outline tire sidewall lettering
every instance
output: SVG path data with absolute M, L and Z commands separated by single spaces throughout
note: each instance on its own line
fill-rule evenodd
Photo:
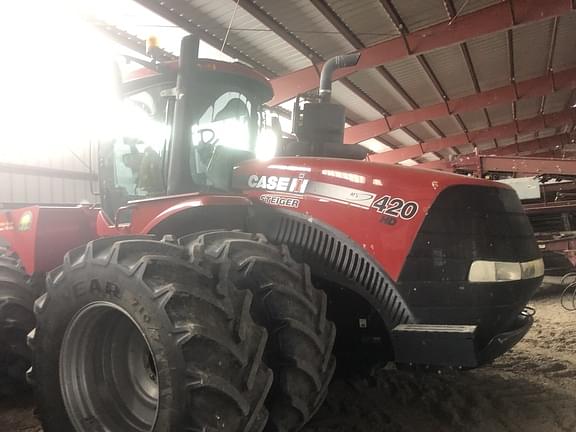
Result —
M 55 284 L 54 289 L 50 294 L 50 308 L 57 309 L 51 316 L 58 316 L 57 322 L 46 322 L 37 330 L 50 334 L 41 339 L 53 341 L 54 348 L 42 347 L 43 352 L 49 351 L 52 355 L 49 359 L 45 358 L 39 363 L 41 369 L 43 362 L 52 362 L 58 364 L 63 335 L 75 314 L 81 309 L 95 302 L 109 302 L 119 307 L 133 319 L 146 339 L 154 357 L 159 388 L 159 400 L 157 421 L 154 430 L 171 430 L 174 424 L 173 413 L 178 411 L 177 406 L 184 403 L 186 395 L 178 391 L 178 383 L 186 378 L 176 371 L 183 370 L 184 360 L 180 351 L 168 330 L 171 326 L 165 312 L 148 296 L 142 295 L 143 290 L 150 290 L 137 279 L 128 276 L 116 277 L 107 277 L 105 270 L 95 266 L 90 269 L 83 268 L 78 274 L 73 270 L 62 280 Z M 61 400 L 60 387 L 56 382 L 50 387 L 58 389 L 58 399 Z M 59 285 L 69 284 L 70 288 L 66 290 L 59 290 Z M 59 293 L 63 291 L 68 291 L 69 294 Z M 58 376 L 52 379 L 60 380 Z M 79 276 L 84 278 L 78 281 Z

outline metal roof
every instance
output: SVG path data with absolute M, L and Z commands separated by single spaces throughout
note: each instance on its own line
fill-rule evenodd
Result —
M 197 33 L 209 43 L 220 48 L 230 25 L 225 52 L 256 67 L 272 78 L 293 76 L 298 84 L 301 75 L 317 80 L 316 74 L 298 75 L 301 71 L 334 55 L 359 50 L 367 56 L 380 56 L 374 67 L 364 68 L 360 65 L 356 71 L 334 85 L 334 100 L 347 106 L 350 126 L 378 120 L 384 116 L 459 100 L 468 96 L 512 85 L 516 92 L 516 99 L 468 112 L 464 110 L 407 125 L 403 128 L 390 131 L 375 128 L 371 136 L 380 140 L 380 146 L 371 140 L 368 148 L 388 149 L 383 143 L 404 147 L 446 136 L 457 135 L 565 110 L 575 103 L 576 76 L 540 96 L 517 94 L 521 82 L 576 67 L 576 11 L 571 0 L 353 0 L 135 0 L 186 31 Z M 572 116 L 572 124 L 513 137 L 500 138 L 476 144 L 483 149 L 563 131 L 572 127 L 576 117 Z M 449 148 L 426 156 L 417 160 L 430 160 L 455 154 Z M 458 147 L 459 152 L 471 151 L 472 145 Z M 122 21 L 112 23 L 122 28 Z M 305 83 L 311 89 L 315 84 Z

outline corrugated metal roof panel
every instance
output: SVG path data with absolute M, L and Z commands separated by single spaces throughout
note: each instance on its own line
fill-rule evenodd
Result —
M 493 139 L 488 141 L 484 141 L 476 144 L 479 151 L 484 151 L 495 148 Z
M 443 89 L 449 98 L 456 98 L 472 94 L 475 90 L 463 55 L 461 51 L 460 45 L 454 45 L 428 53 L 424 56 L 441 85 Z
M 468 130 L 474 130 L 483 129 L 488 127 L 488 123 L 484 114 L 483 111 L 474 111 L 460 114 L 460 116 L 465 125 Z
M 428 162 L 440 160 L 440 158 L 435 154 L 431 152 L 426 152 L 428 153 L 425 153 L 417 159 L 418 161 L 423 162 Z
M 511 104 L 505 104 L 489 107 L 487 109 L 490 119 L 493 125 L 507 124 L 513 121 L 512 114 L 512 109 Z
M 434 104 L 443 101 L 437 93 L 427 75 L 422 67 L 418 62 L 415 57 L 410 57 L 402 60 L 386 64 L 385 68 L 415 101 L 418 105 L 423 106 Z
M 377 153 L 379 153 L 391 150 L 391 147 L 390 147 L 383 143 L 375 139 L 371 139 L 358 143 L 361 145 Z
M 553 61 L 553 70 L 559 70 L 574 66 L 576 63 L 576 12 L 573 12 L 560 18 L 558 28 L 557 38 Z
M 536 132 L 525 132 L 527 133 L 522 133 L 517 135 L 519 143 L 521 141 L 530 141 L 536 139 L 537 135 Z
M 479 81 L 480 89 L 486 90 L 506 85 L 510 83 L 508 51 L 506 32 L 501 32 L 476 38 L 467 42 L 468 49 Z
M 264 10 L 302 42 L 325 58 L 353 51 L 354 47 L 340 34 L 337 31 L 308 0 L 295 0 L 287 1 L 265 0 L 255 0 Z
M 342 84 L 338 82 L 333 82 L 333 101 L 346 107 L 346 113 L 352 120 L 360 122 L 378 119 L 381 118 L 381 114 L 377 111 L 369 106 L 366 102 L 363 101 L 350 90 Z
M 457 153 L 450 148 L 446 148 L 448 149 L 442 149 L 436 152 L 439 153 L 444 159 L 448 159 L 452 156 L 455 156 Z
M 468 144 L 460 146 L 457 147 L 457 149 L 463 154 L 469 154 L 474 152 L 474 148 L 472 145 Z
M 438 138 L 438 136 L 431 128 L 428 124 L 424 123 L 417 123 L 419 124 L 414 124 L 406 128 L 417 136 L 422 140 L 427 141 L 433 139 Z
M 517 116 L 518 119 L 524 119 L 531 118 L 537 115 L 540 108 L 541 98 L 531 98 L 523 99 L 519 100 L 516 104 Z
M 374 69 L 367 69 L 354 74 L 348 77 L 352 82 L 368 94 L 373 99 L 388 111 L 392 113 L 401 112 L 411 109 L 410 105 L 402 98 L 398 94 L 387 81 L 383 78 L 381 74 Z
M 434 122 L 445 135 L 451 135 L 459 133 L 463 133 L 456 119 L 452 116 L 447 116 L 449 117 L 445 117 L 439 118 L 434 120 Z
M 544 138 L 556 135 L 557 133 L 557 128 L 546 128 L 548 129 L 539 130 L 537 134 L 538 138 Z
M 468 14 L 484 8 L 497 3 L 499 3 L 503 0 L 476 0 L 472 1 L 468 0 L 452 0 L 456 11 L 460 16 Z
M 233 28 L 239 30 L 231 30 L 228 39 L 228 43 L 249 56 L 258 60 L 276 73 L 284 73 L 311 65 L 309 60 L 286 42 L 253 17 L 240 6 L 234 18 Z M 223 39 L 234 12 L 234 4 L 208 0 L 188 0 L 191 9 L 185 12 L 192 14 L 192 9 L 194 13 L 191 17 L 197 24 L 207 29 L 218 38 Z
M 442 0 L 428 0 L 424 1 L 418 0 L 392 0 L 392 3 L 409 31 L 411 32 L 437 24 L 449 20 L 448 15 Z
M 515 72 L 516 80 L 520 81 L 538 76 L 542 76 L 546 73 L 546 69 L 548 58 L 548 54 L 551 42 L 554 19 L 549 19 L 513 29 L 513 41 Z
M 337 14 L 362 41 L 367 46 L 399 36 L 399 33 L 382 6 L 378 0 L 326 0 L 330 6 Z
M 502 147 L 513 144 L 515 143 L 515 139 L 513 137 L 511 138 L 505 138 L 497 140 L 498 146 L 498 147 Z
M 546 97 L 544 108 L 544 113 L 546 114 L 561 111 L 567 108 L 572 91 L 568 89 L 566 89 L 554 93 Z
M 385 135 L 384 138 L 391 143 L 395 144 L 399 147 L 419 144 L 414 139 L 401 130 L 395 130 Z

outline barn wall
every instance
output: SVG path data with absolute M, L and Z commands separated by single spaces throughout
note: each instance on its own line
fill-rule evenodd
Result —
M 98 201 L 98 197 L 91 192 L 91 181 L 93 189 L 97 191 L 97 183 L 94 176 L 90 176 L 88 167 L 89 163 L 89 144 L 76 146 L 73 150 L 66 148 L 50 154 L 45 154 L 41 151 L 35 152 L 27 152 L 20 149 L 9 154 L 3 154 L 0 160 L 0 206 L 7 208 L 27 204 L 77 204 L 81 202 L 88 202 L 93 203 Z

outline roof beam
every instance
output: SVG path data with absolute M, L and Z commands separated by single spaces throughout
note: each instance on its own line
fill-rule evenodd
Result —
M 488 172 L 509 172 L 535 175 L 539 174 L 576 175 L 576 160 L 572 159 L 567 159 L 524 157 L 502 156 L 474 156 L 469 162 L 476 165 L 481 174 Z
M 366 48 L 364 44 L 360 39 L 332 9 L 324 0 L 312 0 L 311 2 L 316 8 L 340 33 L 355 49 L 360 50 Z M 380 66 L 375 69 L 412 109 L 419 108 L 418 104 L 414 100 L 406 91 L 385 68 Z M 388 14 L 395 14 L 393 20 L 399 32 L 405 32 L 405 26 L 397 14 L 396 10 L 385 0 L 381 0 L 382 5 L 384 6 Z M 408 129 L 400 127 L 401 130 L 418 143 L 422 143 L 422 139 Z M 427 122 L 431 129 L 440 137 L 445 136 L 434 123 Z M 391 114 L 385 113 L 386 118 Z
M 304 43 L 257 4 L 252 0 L 239 0 L 239 5 L 247 12 L 259 21 L 264 25 L 269 28 L 279 37 L 313 62 L 320 63 L 325 59 L 317 52 Z M 358 97 L 378 112 L 384 115 L 390 114 L 382 106 L 347 78 L 343 78 L 342 83 Z M 418 142 L 422 142 L 422 139 L 411 133 L 410 137 Z M 319 82 L 318 72 L 316 71 L 316 83 Z M 275 104 L 268 103 L 269 107 Z
M 480 152 L 481 155 L 490 155 L 503 156 L 516 155 L 521 153 L 536 152 L 552 149 L 558 146 L 564 146 L 570 142 L 570 138 L 568 134 L 557 135 L 513 144 L 502 147 L 485 150 Z M 424 163 L 418 166 L 422 168 L 450 170 L 454 169 L 450 161 L 443 160 L 441 161 L 433 161 Z M 472 153 L 459 156 L 460 158 L 475 155 Z
M 340 79 L 355 72 L 405 58 L 411 55 L 427 53 L 432 50 L 462 42 L 480 36 L 504 30 L 520 25 L 566 14 L 574 8 L 571 0 L 510 0 L 512 7 L 506 2 L 501 2 L 474 12 L 461 16 L 456 20 L 448 21 L 376 44 L 361 50 L 361 58 L 356 66 L 337 71 L 334 75 L 334 79 Z M 275 105 L 290 99 L 301 93 L 314 89 L 318 85 L 316 73 L 316 68 L 322 65 L 317 65 L 301 69 L 272 80 L 275 96 L 271 103 Z
M 366 47 L 357 35 L 349 28 L 324 0 L 311 0 L 311 2 L 316 8 L 338 31 L 355 49 L 362 49 Z M 406 101 L 409 104 L 414 108 L 416 104 L 399 84 L 382 66 L 376 69 L 381 75 Z M 404 128 L 399 128 L 412 139 L 419 143 L 422 142 L 422 139 L 409 130 Z M 364 98 L 369 98 L 373 109 L 375 101 L 367 96 L 368 95 L 355 86 L 361 93 Z M 351 81 L 344 79 L 343 83 L 349 87 L 354 85 Z M 383 111 L 386 117 L 390 115 L 387 111 Z M 379 110 L 382 114 L 383 107 L 379 106 Z M 369 102 L 365 99 L 365 102 Z
M 470 78 L 474 87 L 476 93 L 480 93 L 481 91 L 478 78 L 473 64 L 469 50 L 467 44 L 464 42 L 460 44 L 460 49 L 465 61 Z M 484 108 L 483 111 L 484 116 L 489 127 L 492 127 L 492 123 L 490 117 L 486 108 Z M 455 112 L 454 116 L 459 123 L 463 123 L 459 115 Z M 451 4 L 453 0 L 444 0 L 450 4 Z M 495 139 L 494 142 L 495 146 L 497 146 L 497 142 Z M 464 128 L 464 131 L 467 132 L 467 128 Z
M 178 26 L 192 34 L 196 35 L 201 39 L 210 45 L 221 50 L 223 41 L 195 22 L 192 18 L 196 12 L 193 6 L 186 2 L 182 2 L 178 0 L 164 0 L 160 2 L 157 0 L 135 0 L 135 1 L 153 12 Z M 249 65 L 264 75 L 270 78 L 277 77 L 276 73 L 255 59 L 246 55 L 241 51 L 226 43 L 223 49 L 224 53 Z M 394 148 L 391 144 L 376 137 L 376 139 L 389 147 Z M 348 118 L 347 119 L 348 124 L 355 124 L 357 123 Z M 388 113 L 381 109 L 380 111 L 384 116 Z M 281 110 L 284 116 L 286 115 L 285 111 Z M 358 97 L 363 97 L 359 92 Z M 347 85 L 345 81 L 343 85 Z
M 576 67 L 559 72 L 551 72 L 543 76 L 523 81 L 513 84 L 459 98 L 413 110 L 394 114 L 384 118 L 359 124 L 345 129 L 345 143 L 357 143 L 401 127 L 426 120 L 438 118 L 456 114 L 479 110 L 490 106 L 507 103 L 525 98 L 538 97 L 550 94 L 561 89 L 576 89 Z
M 466 134 L 451 135 L 445 138 L 441 138 L 425 142 L 420 145 L 406 147 L 370 156 L 370 160 L 389 163 L 396 163 L 411 158 L 418 157 L 428 152 L 432 152 L 450 147 L 477 143 L 493 139 L 507 138 L 542 129 L 566 125 L 567 124 L 574 124 L 576 120 L 576 110 L 572 109 L 544 115 L 539 115 L 535 117 L 479 130 L 471 131 Z
M 376 69 L 380 74 L 393 88 L 408 105 L 413 109 L 417 109 L 420 107 L 417 103 L 401 85 L 384 66 L 378 66 Z M 389 0 L 380 0 L 381 4 L 392 21 L 396 28 L 404 39 L 409 32 L 409 30 L 395 7 Z M 435 134 L 439 137 L 445 137 L 445 135 L 432 121 L 426 120 L 426 123 Z M 419 62 L 423 68 L 421 56 L 417 56 Z M 441 158 L 443 157 L 439 154 L 435 154 L 436 157 Z M 430 73 L 434 76 L 430 68 Z M 424 71 L 428 74 L 428 69 Z M 429 74 L 428 77 L 432 80 Z
M 544 138 L 539 138 L 534 140 L 516 143 L 495 149 L 491 149 L 480 152 L 480 154 L 505 156 L 506 155 L 514 155 L 522 153 L 532 153 L 557 147 L 558 146 L 564 146 L 570 142 L 570 138 L 568 134 L 560 134 Z
M 553 73 L 553 63 L 556 44 L 557 38 L 559 19 L 558 17 L 554 18 L 552 35 L 551 36 L 547 59 L 547 64 L 546 69 L 548 73 Z M 542 96 L 539 109 L 540 114 L 544 112 L 546 100 L 546 96 Z
M 325 60 L 320 54 L 311 48 L 293 34 L 252 0 L 240 0 L 239 5 L 247 12 L 271 30 L 279 37 L 313 62 L 319 63 Z M 352 82 L 344 78 L 343 81 L 346 87 L 367 103 L 374 109 L 381 113 L 386 113 L 388 112 L 368 95 L 360 89 Z M 317 85 L 319 81 L 318 73 L 315 69 L 315 78 Z

